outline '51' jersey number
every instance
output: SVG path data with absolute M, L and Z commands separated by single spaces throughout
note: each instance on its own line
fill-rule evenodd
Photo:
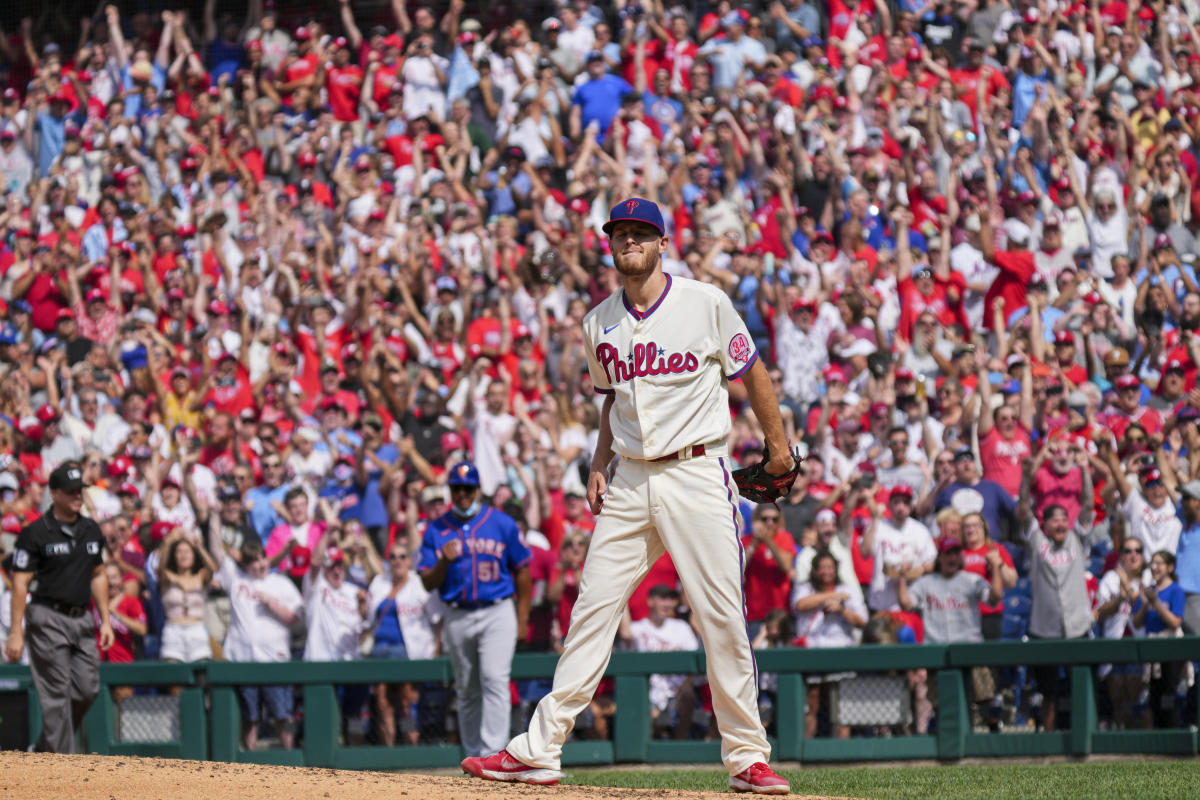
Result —
M 500 580 L 500 563 L 494 560 L 482 560 L 477 563 L 477 580 L 481 583 L 488 583 Z

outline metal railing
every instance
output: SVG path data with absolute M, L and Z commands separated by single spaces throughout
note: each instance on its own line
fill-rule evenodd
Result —
M 1103 664 L 1200 661 L 1200 637 L 1191 638 L 1006 642 L 976 644 L 867 646 L 850 649 L 776 649 L 757 652 L 759 671 L 776 675 L 771 742 L 775 759 L 817 762 L 920 759 L 952 761 L 968 757 L 1069 755 L 1120 753 L 1197 755 L 1198 741 L 1195 698 L 1180 728 L 1106 731 L 1099 728 L 1096 668 Z M 263 664 L 223 662 L 176 664 L 153 662 L 101 666 L 101 692 L 86 721 L 87 750 L 99 753 L 359 769 L 395 769 L 455 766 L 464 754 L 457 744 L 421 744 L 390 747 L 343 745 L 337 687 L 351 684 L 452 682 L 453 676 L 448 659 L 420 661 L 291 662 Z M 936 692 L 935 731 L 921 735 L 868 736 L 848 739 L 804 738 L 808 676 L 844 672 L 897 673 L 925 669 Z M 567 742 L 562 759 L 566 765 L 597 765 L 618 762 L 667 763 L 714 763 L 720 761 L 720 741 L 653 739 L 648 684 L 651 673 L 704 674 L 704 652 L 637 653 L 615 652 L 606 674 L 613 678 L 615 710 L 610 739 Z M 1062 666 L 1070 675 L 1069 730 L 1009 735 L 977 732 L 971 721 L 970 674 L 974 667 L 1033 667 Z M 241 685 L 293 685 L 300 689 L 303 734 L 296 750 L 240 748 L 241 713 L 236 689 Z M 128 742 L 129 726 L 116 724 L 120 714 L 112 688 L 157 687 L 177 699 L 177 741 Z M 28 738 L 35 739 L 40 727 L 40 714 L 27 666 L 0 665 L 0 692 L 26 692 L 29 698 Z M 557 655 L 520 653 L 513 661 L 513 679 L 548 678 L 553 672 Z

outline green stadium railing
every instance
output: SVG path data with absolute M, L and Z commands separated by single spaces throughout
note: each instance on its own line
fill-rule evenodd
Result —
M 953 761 L 971 757 L 1084 756 L 1096 754 L 1198 754 L 1197 719 L 1185 720 L 1181 729 L 1099 731 L 1094 668 L 1101 664 L 1200 660 L 1200 638 L 1001 642 L 975 644 L 870 646 L 847 649 L 777 649 L 757 652 L 759 670 L 777 675 L 773 758 L 784 761 L 829 762 L 922 759 Z M 344 746 L 339 742 L 340 714 L 335 687 L 345 684 L 449 682 L 453 676 L 448 659 L 419 661 L 292 662 L 263 664 L 224 662 L 177 664 L 150 662 L 101 666 L 101 694 L 85 721 L 87 749 L 96 753 L 354 769 L 411 769 L 455 766 L 464 754 L 458 745 Z M 805 738 L 806 674 L 902 671 L 925 668 L 937 687 L 936 734 L 852 739 Z M 614 679 L 616 711 L 610 740 L 569 742 L 563 750 L 564 765 L 598 765 L 616 763 L 719 763 L 720 741 L 664 741 L 651 738 L 648 680 L 652 673 L 704 674 L 704 652 L 637 653 L 615 652 L 606 673 Z M 1071 671 L 1070 730 L 1015 734 L 974 733 L 970 723 L 967 677 L 972 666 L 1005 666 L 1061 665 Z M 295 750 L 244 750 L 239 745 L 241 715 L 236 690 L 239 685 L 299 685 L 303 694 L 303 745 Z M 147 743 L 117 741 L 113 686 L 173 687 L 180 695 L 181 737 L 177 742 Z M 30 737 L 36 740 L 41 717 L 27 666 L 5 665 L 0 666 L 0 691 L 28 692 Z M 549 678 L 558 656 L 520 653 L 513 660 L 513 678 Z

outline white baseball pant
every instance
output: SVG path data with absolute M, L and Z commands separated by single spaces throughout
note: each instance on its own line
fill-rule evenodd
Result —
M 527 732 L 514 738 L 505 749 L 514 757 L 529 766 L 559 770 L 563 744 L 579 713 L 587 707 L 607 666 L 621 616 L 634 589 L 665 550 L 670 553 L 679 574 L 704 644 L 714 710 L 722 739 L 722 760 L 731 774 L 738 774 L 757 762 L 768 762 L 771 751 L 758 712 L 757 671 L 745 621 L 742 564 L 743 553 L 738 534 L 737 489 L 730 472 L 723 448 L 710 448 L 705 456 L 664 463 L 621 460 L 608 489 L 583 569 L 580 594 L 572 612 L 569 634 L 555 672 L 552 691 L 540 701 Z

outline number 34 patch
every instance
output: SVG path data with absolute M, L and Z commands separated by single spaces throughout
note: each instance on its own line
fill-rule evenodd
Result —
M 746 335 L 742 333 L 737 333 L 731 340 L 728 347 L 728 352 L 732 361 L 736 363 L 746 363 L 750 358 L 753 352 L 751 345 Z

